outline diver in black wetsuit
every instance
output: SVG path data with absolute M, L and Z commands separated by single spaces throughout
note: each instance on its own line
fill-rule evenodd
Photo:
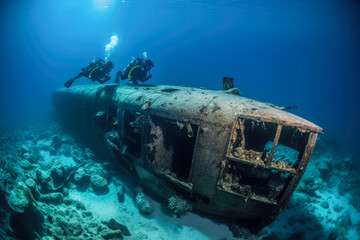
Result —
M 95 57 L 95 59 L 89 64 L 84 68 L 82 68 L 82 72 L 81 72 L 76 76 L 64 83 L 65 88 L 69 88 L 77 78 L 79 78 L 83 76 L 89 78 L 93 82 L 97 81 L 102 84 L 109 80 L 111 77 L 109 74 L 114 67 L 113 63 L 110 61 L 105 61 L 99 58 Z
M 129 81 L 133 81 L 134 84 L 138 84 L 138 81 L 142 82 L 142 83 L 146 81 L 152 77 L 151 73 L 150 75 L 150 69 L 155 66 L 154 65 L 152 61 L 148 59 L 149 60 L 145 60 L 140 58 L 136 58 L 131 61 L 123 71 L 123 72 L 120 70 L 118 71 L 116 76 L 115 83 L 119 83 L 119 77 L 122 80 L 128 79 Z

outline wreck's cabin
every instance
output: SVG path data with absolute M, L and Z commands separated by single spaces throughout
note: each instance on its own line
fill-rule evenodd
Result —
M 176 194 L 192 202 L 194 209 L 215 215 L 242 220 L 265 223 L 271 222 L 286 205 L 303 174 L 309 161 L 319 132 L 323 132 L 321 128 L 293 114 L 279 110 L 273 106 L 240 96 L 218 91 L 163 85 L 156 86 L 144 85 L 137 86 L 123 85 L 90 85 L 58 90 L 53 95 L 53 103 L 57 114 L 93 146 L 97 146 L 101 151 L 110 153 L 113 159 L 144 186 L 145 190 L 167 199 Z

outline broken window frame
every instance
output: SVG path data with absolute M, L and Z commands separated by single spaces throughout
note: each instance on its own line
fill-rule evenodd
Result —
M 256 201 L 263 202 L 269 204 L 276 205 L 282 196 L 282 192 L 285 190 L 290 178 L 291 178 L 289 173 L 282 172 L 275 170 L 269 170 L 265 168 L 252 168 L 252 166 L 248 164 L 236 161 L 226 160 L 224 164 L 224 167 L 221 172 L 220 178 L 218 182 L 218 190 L 225 191 L 235 195 L 240 196 L 246 199 L 251 199 Z M 269 185 L 271 180 L 277 181 L 283 177 L 283 181 L 278 183 L 277 187 L 272 187 Z M 258 171 L 263 171 L 258 174 L 268 173 L 265 178 L 258 178 L 254 175 L 256 175 Z
M 287 187 L 284 190 L 275 210 L 274 211 L 275 214 L 277 214 L 283 210 L 290 199 L 292 194 L 295 190 L 295 189 L 304 173 L 307 166 L 314 150 L 318 135 L 318 132 L 309 131 L 309 134 L 307 142 L 301 159 L 297 168 L 297 171 L 290 180 Z
M 141 110 L 139 110 L 136 106 L 124 104 L 120 104 L 119 107 L 118 113 L 119 135 L 122 142 L 125 143 L 125 127 L 126 129 L 125 115 L 126 111 L 135 112 L 141 113 L 144 118 L 141 134 L 141 158 L 137 158 L 130 153 L 125 151 L 121 154 L 124 159 L 128 162 L 133 162 L 153 173 L 159 177 L 172 183 L 176 186 L 187 191 L 191 191 L 193 187 L 192 179 L 194 163 L 194 158 L 196 157 L 196 153 L 199 139 L 200 127 L 199 125 L 193 123 L 182 121 L 183 123 L 187 123 L 197 126 L 197 133 L 193 136 L 196 138 L 195 140 L 189 173 L 187 181 L 183 181 L 167 173 L 160 168 L 155 165 L 151 164 L 148 158 L 147 140 L 149 137 L 149 116 L 154 116 L 160 118 L 175 122 L 178 120 L 172 119 L 168 117 L 157 114 L 153 114 L 149 115 L 149 112 Z
M 95 120 L 96 125 L 101 131 L 106 132 L 110 131 L 116 128 L 117 119 L 118 119 L 117 105 L 113 104 L 111 104 L 105 109 L 107 110 L 100 110 L 103 108 L 100 108 L 99 112 L 98 110 L 94 117 L 94 122 Z
M 277 124 L 277 127 L 274 139 L 270 139 L 273 143 L 270 154 L 266 154 L 264 161 L 252 161 L 233 156 L 232 151 L 233 153 L 233 145 L 238 137 L 238 130 L 240 130 L 241 138 L 241 148 L 245 150 L 245 133 L 244 135 L 245 128 L 244 123 L 246 120 L 249 121 L 260 122 L 255 120 L 246 118 L 240 118 L 235 121 L 232 129 L 230 138 L 225 157 L 229 160 L 242 162 L 248 164 L 271 169 L 292 174 L 296 173 L 298 164 L 299 166 L 299 161 L 303 157 L 299 155 L 305 151 L 299 151 L 298 159 L 296 163 L 292 165 L 284 165 L 280 167 L 274 161 L 274 155 L 279 144 L 279 140 L 282 132 L 285 127 L 290 127 L 295 128 L 301 132 L 305 131 L 293 126 L 288 126 L 272 122 L 268 122 L 266 123 L 270 123 Z M 299 150 L 289 147 L 297 151 Z M 306 141 L 306 143 L 309 139 L 309 136 Z M 267 121 L 263 121 L 261 122 L 265 122 Z
M 177 186 L 187 191 L 191 191 L 193 186 L 192 182 L 192 178 L 194 165 L 199 138 L 200 130 L 200 126 L 196 124 L 188 122 L 182 121 L 178 121 L 178 120 L 152 113 L 152 114 L 147 115 L 146 119 L 145 128 L 144 130 L 145 134 L 144 138 L 146 151 L 144 149 L 144 155 L 146 160 L 147 166 L 151 171 L 164 178 L 168 180 Z M 151 138 L 150 133 L 150 127 L 151 117 L 160 119 L 167 122 L 175 124 L 183 124 L 185 128 L 188 123 L 193 126 L 195 125 L 197 129 L 193 137 L 195 138 L 190 164 L 190 168 L 188 172 L 188 176 L 186 180 L 178 178 L 172 175 L 172 173 L 158 165 L 151 163 L 151 159 L 149 159 L 148 152 L 148 147 L 149 139 Z
M 218 184 L 218 189 L 249 199 L 255 200 L 271 204 L 275 204 L 284 205 L 284 203 L 288 197 L 294 190 L 296 186 L 295 182 L 299 181 L 304 171 L 309 160 L 315 144 L 317 135 L 316 133 L 298 128 L 290 125 L 288 126 L 273 122 L 268 122 L 271 123 L 277 124 L 276 131 L 271 151 L 263 163 L 234 157 L 232 154 L 234 145 L 236 141 L 239 141 L 238 134 L 241 134 L 240 143 L 241 147 L 245 150 L 245 141 L 246 141 L 244 132 L 245 128 L 244 124 L 245 120 L 256 121 L 256 120 L 245 118 L 238 118 L 233 125 L 225 155 L 225 159 L 222 165 L 222 169 L 220 172 Z M 268 169 L 270 171 L 274 170 L 289 175 L 286 179 L 284 187 L 278 195 L 277 200 L 269 199 L 265 197 L 257 195 L 253 193 L 246 195 L 222 187 L 225 168 L 227 168 L 230 162 L 250 165 L 254 167 L 260 167 L 264 169 Z M 291 168 L 280 168 L 274 165 L 274 155 L 280 139 L 283 128 L 288 127 L 294 128 L 302 133 L 308 133 L 303 150 L 299 150 L 292 147 L 289 147 L 299 152 L 298 159 L 295 164 L 291 165 Z
M 143 116 L 140 112 L 133 108 L 128 106 L 121 108 L 121 116 L 119 117 L 119 121 L 121 125 L 120 129 L 123 129 L 119 132 L 120 138 L 124 146 L 122 146 L 122 156 L 127 160 L 131 162 L 134 162 L 142 158 L 143 154 L 143 136 L 144 126 L 140 126 L 139 130 L 140 138 L 139 156 L 137 156 L 127 150 L 127 142 L 126 138 L 130 139 L 129 138 L 129 136 L 126 136 L 126 132 L 130 130 L 126 130 L 126 128 L 131 127 L 130 123 L 132 122 L 130 121 L 126 121 L 125 119 L 127 112 L 137 115 L 138 113 Z M 136 119 L 137 118 L 133 119 L 136 120 Z M 129 125 L 126 124 L 129 123 Z

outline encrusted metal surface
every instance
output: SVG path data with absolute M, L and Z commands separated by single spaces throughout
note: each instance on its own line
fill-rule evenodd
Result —
M 168 199 L 175 195 L 180 195 L 192 204 L 194 209 L 213 214 L 261 224 L 269 223 L 285 207 L 302 176 L 309 161 L 316 142 L 317 134 L 322 132 L 321 128 L 306 120 L 268 104 L 225 92 L 166 85 L 153 86 L 149 85 L 134 86 L 126 85 L 110 85 L 100 86 L 90 85 L 57 90 L 53 95 L 53 103 L 56 111 L 64 123 L 92 146 L 100 151 L 110 153 L 113 160 L 152 193 Z M 275 154 L 282 151 L 287 155 L 296 154 L 289 160 Z

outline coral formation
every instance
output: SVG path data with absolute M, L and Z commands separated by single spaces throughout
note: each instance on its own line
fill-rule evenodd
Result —
M 1 221 L 0 238 L 5 239 L 98 239 L 99 235 L 106 239 L 120 239 L 124 235 L 130 235 L 125 225 L 117 223 L 117 230 L 111 229 L 105 224 L 100 222 L 94 223 L 93 214 L 87 210 L 82 202 L 69 198 L 69 191 L 87 182 L 92 182 L 92 188 L 87 187 L 82 189 L 90 192 L 100 191 L 109 184 L 107 180 L 111 180 L 110 174 L 105 168 L 103 163 L 98 163 L 93 160 L 94 156 L 89 149 L 82 149 L 70 138 L 63 134 L 56 124 L 40 129 L 32 129 L 24 132 L 16 131 L 1 137 L 1 151 L 3 155 L 0 160 L 2 165 L 0 177 Z M 86 162 L 86 168 L 82 167 Z
M 190 202 L 178 196 L 174 195 L 169 198 L 169 203 L 168 208 L 174 212 L 174 214 L 178 216 L 179 217 L 185 214 L 189 211 L 192 211 L 192 206 Z
M 136 205 L 138 208 L 140 213 L 147 215 L 151 214 L 153 212 L 153 208 L 150 202 L 143 192 L 139 192 L 136 197 Z

